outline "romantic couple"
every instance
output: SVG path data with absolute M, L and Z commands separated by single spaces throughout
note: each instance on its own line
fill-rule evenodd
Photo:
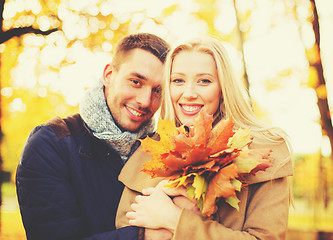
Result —
M 19 204 L 23 222 L 28 240 L 47 239 L 61 240 L 172 239 L 182 240 L 225 239 L 285 239 L 288 222 L 288 212 L 290 201 L 290 188 L 287 177 L 293 174 L 290 146 L 285 133 L 280 129 L 266 125 L 258 120 L 252 110 L 244 86 L 234 77 L 226 51 L 220 42 L 213 38 L 197 39 L 179 44 L 170 50 L 169 45 L 162 39 L 152 34 L 140 33 L 126 36 L 117 44 L 111 63 L 106 65 L 102 79 L 97 81 L 94 87 L 87 91 L 80 104 L 80 113 L 63 118 L 56 117 L 34 128 L 29 137 L 23 150 L 17 170 L 16 182 Z M 190 198 L 183 187 L 175 188 L 166 188 L 167 179 L 153 178 L 141 171 L 143 164 L 151 159 L 150 155 L 142 150 L 140 140 L 155 135 L 157 119 L 155 113 L 159 110 L 158 118 L 173 121 L 177 127 L 184 125 L 191 127 L 202 108 L 213 117 L 213 127 L 228 117 L 232 117 L 235 129 L 250 128 L 253 139 L 251 148 L 266 148 L 271 150 L 272 166 L 246 179 L 246 185 L 237 195 L 240 201 L 238 211 L 223 201 L 216 201 L 216 212 L 209 218 L 202 216 L 194 200 Z

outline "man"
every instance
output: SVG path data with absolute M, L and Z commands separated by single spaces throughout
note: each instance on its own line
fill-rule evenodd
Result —
M 154 130 L 153 116 L 160 105 L 160 96 L 163 66 L 169 47 L 165 41 L 154 35 L 142 33 L 127 36 L 118 43 L 111 63 L 105 67 L 102 80 L 97 82 L 96 86 L 87 92 L 80 105 L 80 114 L 76 114 L 63 119 L 57 117 L 35 128 L 31 133 L 23 150 L 17 170 L 16 180 L 18 197 L 23 223 L 26 231 L 27 239 L 58 240 L 95 239 L 137 239 L 139 232 L 137 227 L 126 227 L 115 230 L 115 216 L 124 185 L 118 181 L 118 176 L 124 164 L 139 145 L 137 139 L 145 137 Z

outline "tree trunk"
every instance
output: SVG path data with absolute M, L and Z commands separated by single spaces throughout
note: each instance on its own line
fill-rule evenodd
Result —
M 0 73 L 0 216 L 1 216 L 2 200 L 2 187 L 3 177 L 3 173 L 2 162 L 3 164 L 1 150 L 3 133 L 2 132 L 2 100 L 1 102 L 2 97 L 1 92 L 2 87 L 1 80 L 1 70 Z M 4 4 L 4 0 L 0 0 L 0 23 L 0 40 L 2 40 L 3 28 L 3 16 Z M 1 69 L 1 54 L 0 52 L 0 71 Z M 0 235 L 1 233 L 1 223 L 0 225 Z M 0 217 L 0 222 L 1 220 L 1 218 Z
M 233 0 L 234 7 L 235 13 L 235 15 L 237 26 L 240 42 L 240 46 L 239 47 L 242 54 L 243 69 L 243 80 L 247 90 L 247 92 L 250 98 L 249 86 L 250 87 L 247 71 L 245 58 L 243 44 L 244 46 L 244 40 L 242 31 L 240 29 L 240 21 L 236 4 L 236 0 Z
M 315 88 L 317 94 L 318 100 L 318 107 L 320 112 L 321 120 L 321 124 L 323 132 L 328 136 L 330 142 L 331 148 L 331 155 L 333 152 L 333 131 L 330 111 L 328 103 L 327 94 L 319 94 L 322 92 L 327 93 L 326 87 L 326 83 L 323 71 L 323 67 L 321 59 L 320 46 L 320 30 L 319 23 L 318 14 L 315 2 L 315 0 L 310 0 L 312 5 L 313 13 L 312 23 L 313 29 L 315 36 L 315 46 L 312 51 L 317 51 L 316 55 L 318 56 L 317 61 L 313 61 L 309 60 L 310 66 L 316 70 L 318 78 L 318 82 Z

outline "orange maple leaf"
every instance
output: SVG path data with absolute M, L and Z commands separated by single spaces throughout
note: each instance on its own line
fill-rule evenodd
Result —
M 208 142 L 210 139 L 211 129 L 212 131 L 213 116 L 208 114 L 206 111 L 200 111 L 199 115 L 195 120 L 193 126 L 193 140 L 194 144 L 198 145 L 202 145 L 205 147 L 207 146 Z
M 219 122 L 214 128 L 211 132 L 209 142 L 207 146 L 209 148 L 211 148 L 211 154 L 214 154 L 219 152 L 227 148 L 228 148 L 228 144 L 229 138 L 230 138 L 234 135 L 233 126 L 234 128 L 234 123 L 232 117 L 227 118 L 229 119 L 219 121 Z

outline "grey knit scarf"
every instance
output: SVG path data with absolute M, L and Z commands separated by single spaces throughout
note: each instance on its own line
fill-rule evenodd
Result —
M 135 132 L 123 131 L 116 125 L 107 105 L 104 94 L 103 80 L 101 78 L 94 87 L 89 90 L 85 93 L 79 106 L 81 116 L 84 121 L 95 136 L 100 139 L 104 140 L 110 144 L 113 149 L 119 153 L 123 161 L 126 162 L 133 152 L 135 151 L 139 144 L 135 142 L 137 139 L 146 137 L 150 133 L 154 132 L 155 124 L 153 119 L 152 119 L 144 124 L 139 130 Z

